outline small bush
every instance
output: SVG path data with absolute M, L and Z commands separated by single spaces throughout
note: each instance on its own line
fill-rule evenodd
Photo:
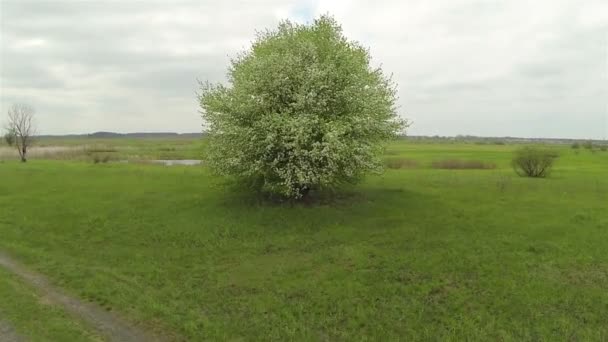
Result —
M 103 163 L 108 163 L 111 159 L 110 155 L 108 154 L 94 154 L 92 158 L 94 164 Z
M 385 166 L 390 169 L 406 169 L 415 168 L 419 166 L 419 164 L 416 160 L 408 159 L 389 159 L 385 161 Z
M 582 147 L 586 149 L 591 150 L 593 149 L 593 145 L 592 141 L 587 141 L 582 144 Z
M 572 149 L 579 149 L 580 147 L 580 143 L 578 142 L 574 142 L 571 146 Z
M 600 150 L 605 152 L 606 151 L 608 150 L 608 145 L 602 145 L 600 148 Z
M 13 146 L 15 142 L 16 138 L 16 134 L 15 134 L 14 130 L 9 130 L 4 134 L 3 138 L 7 145 L 9 146 Z
M 516 151 L 512 161 L 512 165 L 517 174 L 521 176 L 542 178 L 548 176 L 551 170 L 555 160 L 558 157 L 556 153 L 552 151 L 536 148 L 526 147 Z
M 492 163 L 487 163 L 482 161 L 474 160 L 465 160 L 449 159 L 447 160 L 436 161 L 431 164 L 432 167 L 438 169 L 492 169 L 496 168 L 496 165 Z

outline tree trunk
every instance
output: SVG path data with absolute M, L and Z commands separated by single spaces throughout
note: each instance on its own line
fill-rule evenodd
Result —
M 308 195 L 310 191 L 310 190 L 309 186 L 305 185 L 300 185 L 298 188 L 299 192 L 301 196 L 301 199 L 305 199 Z

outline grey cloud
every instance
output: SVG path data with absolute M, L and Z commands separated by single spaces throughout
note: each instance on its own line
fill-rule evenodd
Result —
M 608 3 L 600 0 L 571 1 L 567 0 L 548 0 L 531 2 L 523 0 L 500 1 L 460 0 L 427 2 L 420 0 L 374 2 L 374 8 L 364 26 L 357 22 L 368 13 L 369 7 L 362 2 L 332 1 L 321 2 L 318 12 L 329 11 L 335 13 L 349 35 L 371 46 L 371 52 L 394 77 L 399 84 L 402 114 L 416 122 L 409 132 L 413 134 L 460 134 L 598 138 L 608 135 L 607 99 L 608 95 L 608 40 Z
M 0 67 L 2 111 L 12 102 L 23 101 L 33 104 L 38 110 L 39 125 L 42 133 L 69 133 L 93 131 L 102 129 L 120 131 L 172 130 L 184 132 L 200 130 L 201 121 L 196 102 L 197 80 L 224 81 L 229 57 L 235 55 L 239 49 L 246 48 L 256 29 L 276 25 L 279 19 L 278 13 L 288 13 L 293 3 L 277 0 L 268 0 L 262 3 L 245 2 L 233 3 L 190 1 L 167 2 L 163 1 L 35 1 L 4 0 L 0 2 L 2 39 L 0 43 L 2 62 Z
M 40 130 L 45 133 L 73 133 L 99 130 L 130 131 L 174 130 L 183 132 L 200 130 L 201 122 L 196 102 L 197 79 L 224 82 L 229 59 L 248 45 L 257 30 L 275 26 L 282 17 L 302 21 L 313 14 L 332 13 L 342 23 L 347 35 L 369 47 L 376 63 L 392 74 L 399 86 L 402 115 L 414 120 L 412 134 L 461 134 L 603 138 L 608 129 L 604 126 L 608 89 L 607 72 L 608 6 L 602 0 L 542 0 L 531 2 L 524 0 L 501 1 L 495 0 L 380 0 L 372 2 L 354 0 L 230 1 L 67 1 L 1 0 L 0 5 L 2 39 L 0 43 L 0 96 L 2 111 L 13 101 L 28 101 L 38 109 Z

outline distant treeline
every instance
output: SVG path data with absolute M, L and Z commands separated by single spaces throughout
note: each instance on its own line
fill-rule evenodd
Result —
M 460 135 L 456 136 L 403 136 L 399 137 L 406 140 L 422 142 L 441 142 L 448 143 L 459 142 L 481 144 L 492 144 L 501 145 L 505 144 L 528 143 L 564 144 L 570 144 L 578 142 L 590 142 L 594 144 L 605 144 L 606 140 L 582 139 L 552 138 L 532 138 L 510 137 L 482 137 L 466 135 Z
M 199 138 L 203 136 L 203 133 L 186 133 L 164 132 L 155 132 L 151 133 L 143 132 L 127 133 L 105 132 L 94 132 L 96 133 L 84 134 L 56 135 L 40 135 L 39 138 Z

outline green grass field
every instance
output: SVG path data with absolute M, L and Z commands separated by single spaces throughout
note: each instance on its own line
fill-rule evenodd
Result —
M 385 157 L 387 161 L 406 160 L 405 167 L 386 171 L 332 197 L 301 205 L 268 203 L 238 192 L 202 166 L 169 166 L 33 159 L 25 165 L 14 161 L 0 162 L 0 248 L 51 279 L 53 283 L 80 298 L 97 304 L 131 321 L 177 340 L 412 340 L 599 341 L 608 339 L 608 152 L 575 151 L 566 146 L 552 146 L 561 156 L 548 179 L 529 179 L 516 176 L 509 164 L 515 145 L 417 144 L 401 141 L 390 144 Z M 31 325 L 28 318 L 41 310 L 33 305 L 8 305 L 2 300 L 0 308 L 18 331 L 27 332 Z M 52 320 L 55 331 L 78 340 L 91 339 L 91 335 L 61 314 Z M 495 165 L 495 169 L 433 169 L 433 162 L 448 159 L 475 160 Z M 116 142 L 117 150 L 132 148 L 141 155 L 164 148 L 165 142 L 129 142 Z M 179 141 L 171 158 L 197 158 L 201 143 Z M 23 294 L 2 271 L 0 278 L 0 299 Z
M 0 268 L 0 318 L 6 318 L 12 322 L 19 323 L 20 334 L 34 341 L 97 341 L 101 339 L 86 328 L 83 324 L 73 317 L 68 316 L 64 311 L 47 303 L 45 299 L 26 284 L 13 275 Z

